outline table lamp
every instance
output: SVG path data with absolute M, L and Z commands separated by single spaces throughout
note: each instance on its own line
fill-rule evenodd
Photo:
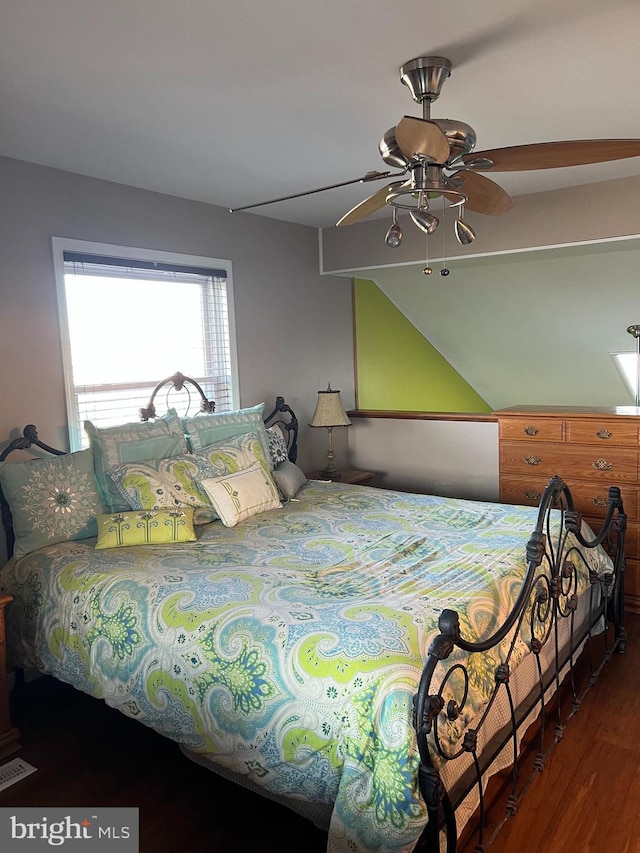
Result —
M 336 454 L 333 450 L 332 441 L 332 430 L 336 427 L 342 427 L 351 425 L 342 403 L 339 390 L 332 390 L 329 382 L 327 391 L 318 391 L 318 398 L 316 408 L 309 427 L 322 427 L 327 429 L 328 435 L 327 466 L 319 473 L 326 479 L 335 479 L 339 477 L 339 472 L 336 468 L 334 462 Z

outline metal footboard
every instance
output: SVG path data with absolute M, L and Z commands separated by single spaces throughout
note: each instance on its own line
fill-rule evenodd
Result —
M 430 818 L 414 850 L 423 853 L 456 853 L 459 833 L 456 810 L 469 794 L 474 792 L 479 806 L 473 819 L 476 844 L 474 853 L 485 852 L 507 819 L 517 812 L 520 801 L 533 781 L 542 771 L 553 748 L 562 740 L 564 730 L 611 654 L 625 651 L 624 604 L 625 539 L 626 521 L 619 487 L 609 488 L 607 515 L 600 530 L 591 538 L 583 536 L 581 515 L 575 510 L 570 490 L 560 477 L 550 479 L 540 504 L 536 526 L 526 547 L 527 571 L 518 598 L 507 618 L 487 640 L 475 641 L 462 636 L 457 612 L 443 609 L 439 621 L 439 633 L 430 645 L 414 706 L 414 721 L 420 758 L 419 785 Z M 472 659 L 501 645 L 499 663 L 492 674 L 495 682 L 484 710 L 453 750 L 443 734 L 447 726 L 465 717 Z M 510 790 L 503 816 L 489 836 L 486 825 L 484 778 L 500 758 L 500 768 L 510 764 Z M 537 683 L 527 696 L 516 701 L 510 684 L 518 638 L 535 658 Z M 537 723 L 535 763 L 527 776 L 518 762 L 523 730 L 529 727 L 535 714 Z M 600 575 L 589 567 L 584 554 L 602 544 L 612 559 L 613 569 Z M 510 718 L 483 744 L 484 731 L 499 697 Z M 446 789 L 441 772 L 446 763 L 460 760 L 465 755 L 466 768 L 451 791 Z M 588 583 L 588 607 L 586 618 L 577 618 L 579 581 Z M 575 670 L 580 656 L 588 675 L 579 682 Z M 568 710 L 561 708 L 560 690 L 568 692 Z M 593 639 L 600 634 L 598 649 Z M 455 651 L 455 660 L 447 664 Z

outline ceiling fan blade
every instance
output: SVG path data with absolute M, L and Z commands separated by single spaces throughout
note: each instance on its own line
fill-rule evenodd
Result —
M 407 182 L 402 181 L 396 181 L 382 188 L 375 193 L 365 199 L 350 210 L 336 223 L 336 226 L 350 225 L 365 218 L 378 210 L 382 209 L 386 203 L 388 193 L 391 190 L 401 186 Z
M 442 164 L 446 162 L 450 154 L 450 147 L 446 136 L 435 122 L 410 116 L 405 116 L 396 127 L 395 134 L 397 144 L 403 154 L 408 158 L 416 156 L 428 157 L 433 163 Z
M 483 175 L 469 171 L 458 172 L 457 177 L 463 179 L 462 190 L 468 198 L 464 208 L 479 213 L 489 215 L 500 215 L 505 213 L 513 207 L 513 202 L 509 195 L 496 183 Z
M 470 153 L 461 158 L 463 162 L 470 162 L 479 158 L 486 158 L 494 162 L 492 171 L 520 171 L 549 169 L 591 164 L 640 156 L 640 139 L 596 139 L 538 143 L 502 148 Z
M 241 207 L 228 209 L 231 213 L 255 208 L 283 201 L 290 200 L 356 183 L 365 183 L 404 174 L 404 172 L 394 173 L 387 171 L 383 172 L 377 171 L 370 171 L 363 176 L 345 181 L 294 194 L 281 197 Z

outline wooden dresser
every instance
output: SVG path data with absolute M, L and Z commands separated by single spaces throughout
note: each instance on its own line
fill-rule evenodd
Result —
M 626 538 L 627 570 L 625 581 L 625 600 L 627 609 L 640 614 L 640 514 L 640 409 L 633 407 L 601 408 L 517 406 L 495 411 L 499 426 L 499 474 L 500 500 L 504 502 L 537 505 L 549 478 L 557 473 L 569 486 L 576 506 L 587 522 L 598 528 L 607 508 L 608 487 L 613 484 L 620 487 L 628 523 Z

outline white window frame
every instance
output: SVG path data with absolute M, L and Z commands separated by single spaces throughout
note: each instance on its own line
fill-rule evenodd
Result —
M 232 267 L 231 260 L 126 246 L 109 244 L 53 236 L 52 241 L 53 262 L 56 285 L 58 310 L 58 324 L 60 333 L 70 447 L 72 451 L 81 448 L 80 437 L 73 425 L 77 419 L 75 413 L 75 399 L 65 286 L 64 252 L 72 252 L 90 254 L 117 259 L 130 259 L 207 268 L 226 269 L 227 309 L 229 328 L 230 362 L 232 383 L 231 396 L 233 409 L 239 409 L 240 396 Z M 166 377 L 157 376 L 158 382 Z M 176 369 L 180 370 L 180 365 L 176 365 Z

